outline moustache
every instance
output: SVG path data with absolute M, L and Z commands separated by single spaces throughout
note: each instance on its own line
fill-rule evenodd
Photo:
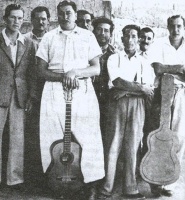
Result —
M 69 20 L 62 20 L 62 23 L 66 23 L 70 21 Z
M 142 42 L 143 45 L 150 45 L 146 42 Z

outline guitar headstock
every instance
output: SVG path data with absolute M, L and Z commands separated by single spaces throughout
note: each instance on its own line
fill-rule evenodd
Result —
M 67 87 L 63 87 L 64 93 L 64 98 L 66 102 L 68 101 L 72 101 L 72 89 L 68 89 Z

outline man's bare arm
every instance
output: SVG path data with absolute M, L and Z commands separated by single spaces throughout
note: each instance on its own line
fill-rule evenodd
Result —
M 120 78 L 118 78 L 113 81 L 113 85 L 118 88 L 121 89 L 122 89 L 128 92 L 128 94 L 134 95 L 138 94 L 139 95 L 145 94 L 146 95 L 151 95 L 153 94 L 153 90 L 152 87 L 146 86 L 135 82 L 131 82 L 124 80 L 119 77 Z
M 40 77 L 46 80 L 46 81 L 57 82 L 62 82 L 63 80 L 64 74 L 62 73 L 58 73 L 52 72 L 52 71 L 48 69 L 48 63 L 42 59 L 38 57 L 37 58 L 37 63 L 38 73 L 38 77 Z
M 74 69 L 75 75 L 75 77 L 90 77 L 95 76 L 100 74 L 100 67 L 99 60 L 99 56 L 96 57 L 89 61 L 90 66 L 86 68 L 85 68 Z
M 153 63 L 152 64 L 153 69 L 154 67 L 154 71 L 156 75 L 163 75 L 161 74 L 166 73 L 178 75 L 183 75 L 185 73 L 185 69 L 184 65 L 164 65 L 160 63 L 155 62 Z

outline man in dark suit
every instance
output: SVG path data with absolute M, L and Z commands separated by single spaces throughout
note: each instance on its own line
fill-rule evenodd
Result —
M 21 26 L 23 22 L 24 12 L 20 5 L 14 4 L 10 4 L 5 9 L 5 14 L 3 18 L 7 27 L 1 31 L 0 36 L 0 96 L 0 149 L 2 149 L 2 136 L 5 128 L 5 123 L 9 124 L 8 125 L 9 139 L 8 154 L 6 174 L 7 185 L 14 186 L 18 186 L 24 182 L 23 172 L 24 166 L 24 133 L 26 117 L 26 113 L 30 112 L 34 100 L 36 96 L 36 92 L 34 80 L 35 75 L 34 70 L 35 53 L 34 46 L 33 42 L 29 39 L 24 37 L 19 31 Z M 2 150 L 0 152 L 0 172 L 2 172 Z M 0 182 L 2 182 L 2 178 L 0 174 Z

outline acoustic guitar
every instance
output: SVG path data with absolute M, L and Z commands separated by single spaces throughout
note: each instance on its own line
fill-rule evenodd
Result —
M 80 163 L 81 155 L 81 148 L 79 144 L 73 140 L 72 141 L 71 122 L 71 114 L 72 94 L 72 90 L 69 90 L 64 88 L 64 96 L 66 103 L 66 108 L 65 129 L 64 138 L 65 139 L 56 141 L 51 145 L 50 150 L 51 158 L 52 160 L 50 165 L 47 171 L 48 182 L 48 186 L 49 186 L 51 190 L 55 192 L 57 196 L 60 195 L 67 195 L 77 191 L 83 186 L 83 179 L 81 171 Z
M 177 153 L 179 145 L 177 135 L 178 134 L 170 129 L 171 119 L 171 109 L 172 101 L 174 94 L 174 76 L 167 74 L 163 75 L 161 85 L 161 97 L 162 95 L 161 103 L 160 126 L 157 130 L 152 131 L 148 136 L 147 141 L 148 150 L 141 162 L 140 169 L 140 173 L 143 179 L 147 182 L 152 184 L 161 185 L 166 185 L 170 184 L 174 182 L 179 178 L 180 170 L 180 165 L 179 161 L 177 157 Z

